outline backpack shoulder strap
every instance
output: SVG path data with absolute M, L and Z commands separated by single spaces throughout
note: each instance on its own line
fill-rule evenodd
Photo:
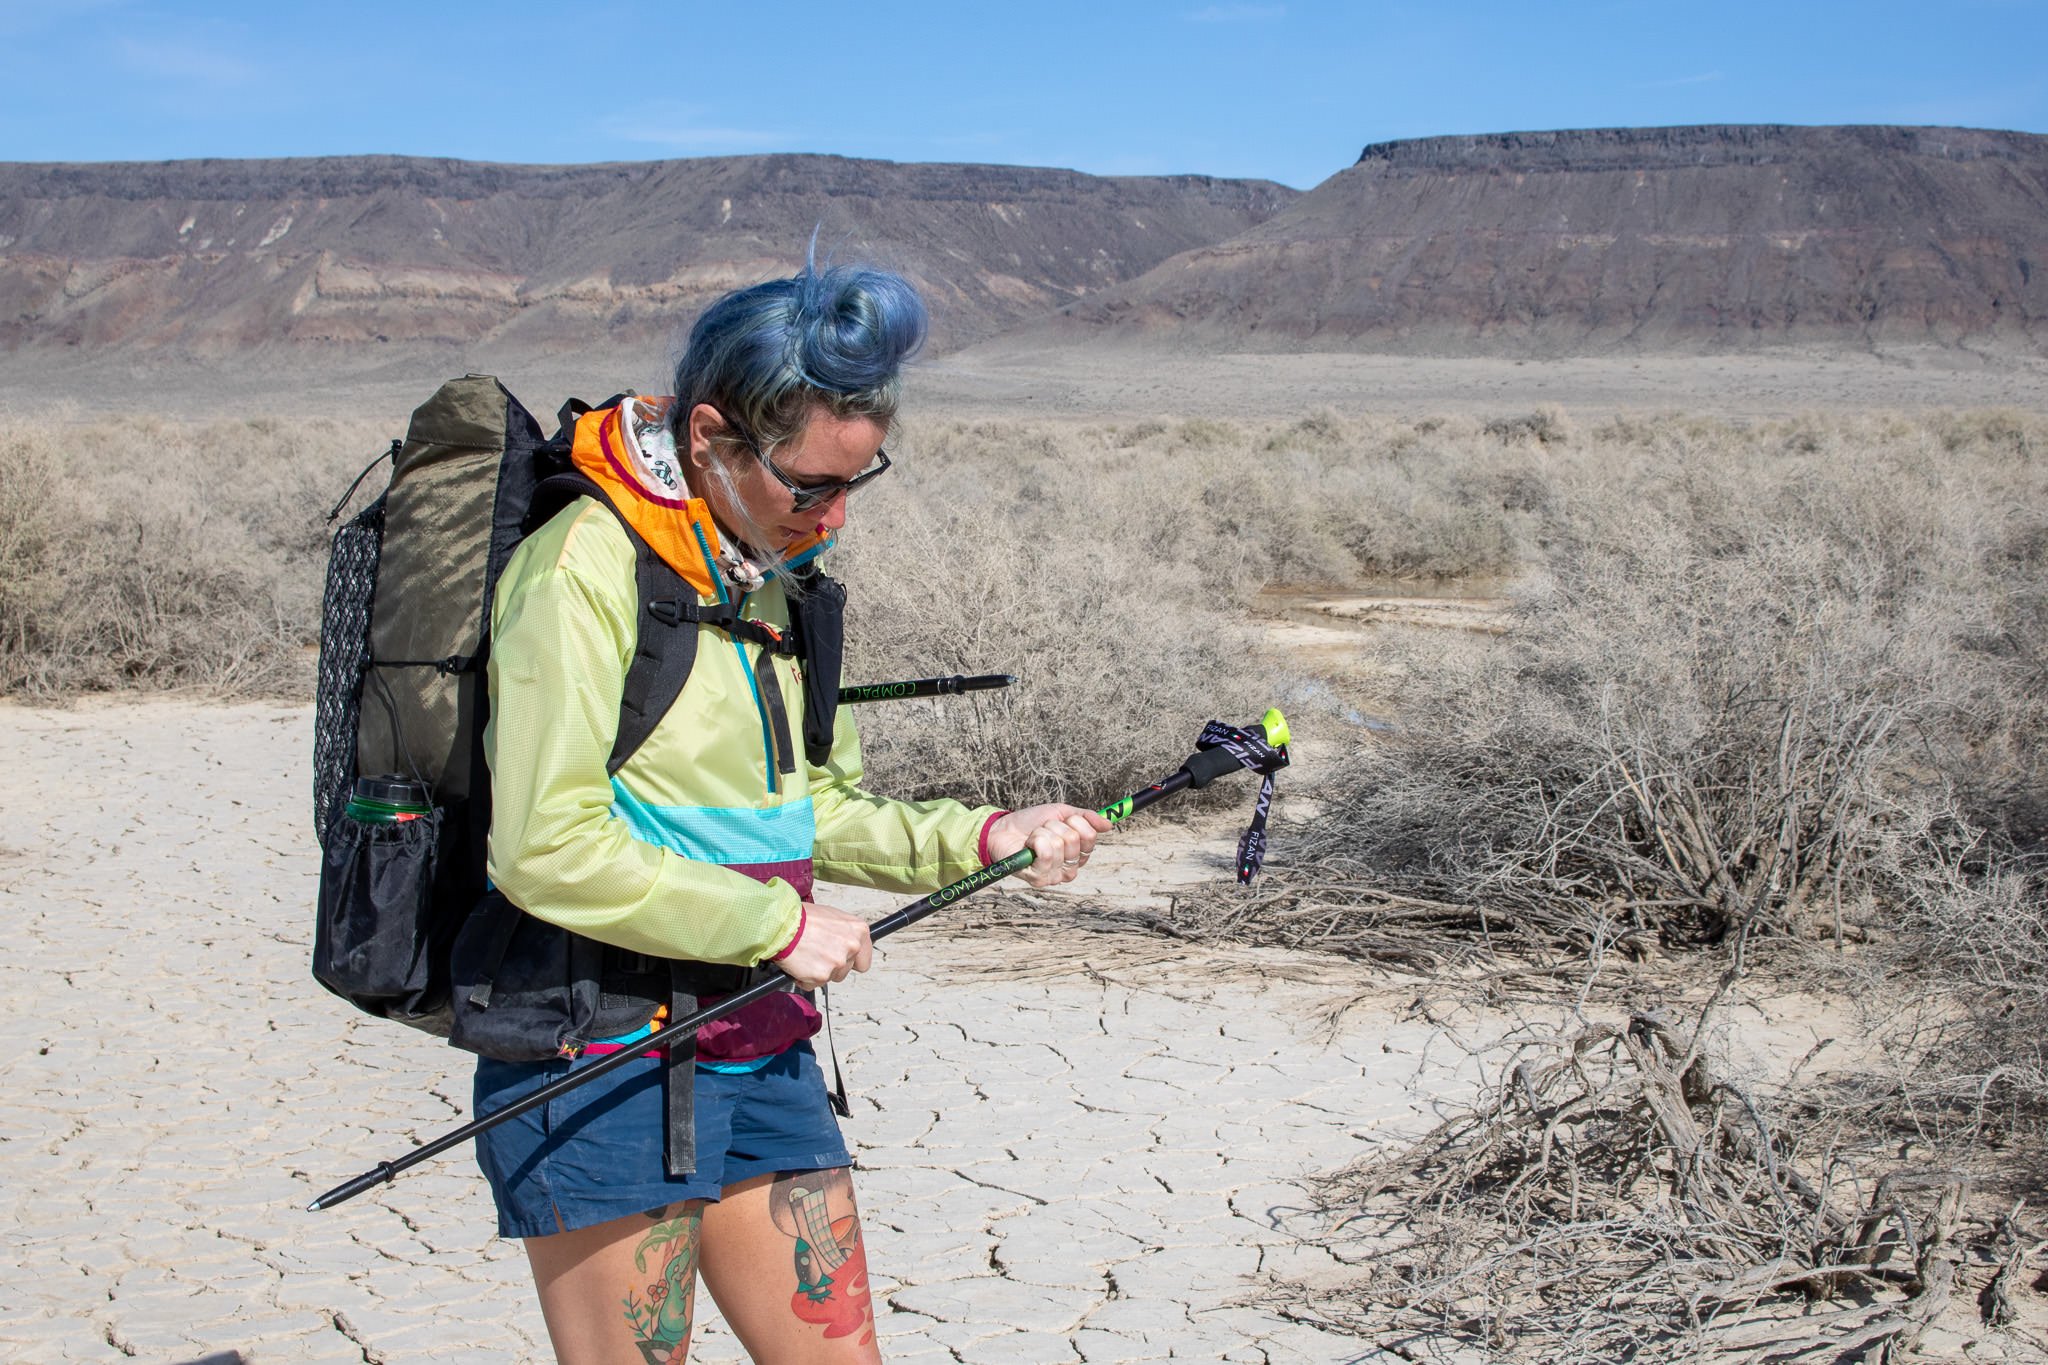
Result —
M 828 637 L 830 666 L 813 686 L 813 670 L 806 671 L 806 749 L 813 762 L 822 764 L 828 756 L 839 671 L 839 636 L 845 591 L 820 573 L 810 580 L 812 593 L 822 584 L 824 601 L 806 615 L 792 602 L 796 626 L 787 639 L 759 623 L 742 619 L 734 605 L 703 605 L 694 589 L 634 530 L 599 484 L 573 469 L 547 478 L 535 489 L 527 529 L 529 534 L 579 497 L 590 496 L 611 513 L 633 544 L 638 611 L 635 650 L 623 685 L 618 728 L 606 771 L 615 775 L 652 733 L 680 695 L 695 664 L 699 626 L 710 625 L 771 652 L 812 659 L 813 640 Z
M 645 741 L 684 688 L 695 662 L 698 624 L 708 617 L 718 625 L 717 609 L 701 608 L 694 591 L 644 540 L 619 513 L 604 489 L 581 472 L 571 469 L 547 478 L 535 489 L 526 531 L 530 535 L 579 498 L 590 497 L 610 512 L 634 548 L 637 616 L 634 653 L 625 678 L 614 745 L 606 769 L 614 775 Z
M 759 623 L 742 618 L 732 604 L 706 605 L 683 578 L 628 527 L 635 549 L 639 615 L 634 656 L 629 665 L 622 692 L 618 732 L 606 769 L 614 775 L 646 740 L 680 696 L 694 665 L 701 626 L 711 626 L 757 646 L 765 652 L 803 657 L 798 642 Z M 783 713 L 779 695 L 769 695 L 768 707 L 779 728 Z M 764 691 L 774 693 L 773 673 L 760 675 Z M 788 750 L 786 735 L 778 728 L 778 751 Z M 781 770 L 792 771 L 789 760 Z
M 637 615 L 634 652 L 622 688 L 618 729 L 606 771 L 615 775 L 652 733 L 683 691 L 696 661 L 699 627 L 708 624 L 777 652 L 793 653 L 796 647 L 759 624 L 741 619 L 734 605 L 702 605 L 695 590 L 633 529 L 598 483 L 574 472 L 547 480 L 536 499 L 537 506 L 550 501 L 557 512 L 578 497 L 591 496 L 612 514 L 634 548 Z
M 530 500 L 522 529 L 522 539 L 535 533 L 578 498 L 588 496 L 606 502 L 600 487 L 586 475 L 572 468 L 566 468 L 543 478 L 536 486 Z
M 698 625 L 706 613 L 699 605 L 695 591 L 627 525 L 635 550 L 639 616 L 634 655 L 629 665 L 622 691 L 618 730 L 606 770 L 614 775 L 645 741 L 680 696 L 694 665 L 698 642 Z
M 803 731 L 807 758 L 815 766 L 822 766 L 830 759 L 842 673 L 846 591 L 843 585 L 814 567 L 800 577 L 801 594 L 791 596 L 792 633 L 796 638 L 798 655 L 805 660 Z

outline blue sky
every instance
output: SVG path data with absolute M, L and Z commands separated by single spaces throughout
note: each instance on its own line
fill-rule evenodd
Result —
M 1425 4 L 1284 0 L 998 4 L 871 0 L 551 4 L 507 3 L 201 4 L 159 0 L 0 0 L 0 43 L 10 58 L 0 90 L 0 160 L 114 160 L 399 152 L 516 162 L 580 162 L 800 150 L 911 161 L 973 161 L 1068 167 L 1099 174 L 1199 173 L 1266 177 L 1306 188 L 1351 163 L 1366 142 L 1447 133 L 1697 122 L 1942 123 L 2048 132 L 2048 0 L 1681 2 L 1677 0 Z

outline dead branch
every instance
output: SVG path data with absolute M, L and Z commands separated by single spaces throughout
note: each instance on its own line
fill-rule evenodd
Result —
M 1391 1329 L 1442 1334 L 1498 1355 L 1595 1360 L 1694 1347 L 1722 1358 L 1777 1362 L 1866 1359 L 1909 1352 L 1955 1295 L 1969 1182 L 1955 1171 L 1909 1166 L 1892 1169 L 1856 1204 L 1830 1195 L 1831 1154 L 1817 1167 L 1805 1153 L 1813 1116 L 1719 1075 L 1700 1020 L 1641 1011 L 1546 1038 L 1523 1033 L 1493 1086 L 1408 1147 L 1369 1159 L 1328 1178 L 1317 1193 L 1341 1259 L 1364 1267 L 1364 1278 L 1342 1287 L 1273 1285 L 1287 1312 L 1382 1337 Z M 1838 1314 L 1813 1317 L 1808 1305 L 1848 1297 L 1856 1301 Z

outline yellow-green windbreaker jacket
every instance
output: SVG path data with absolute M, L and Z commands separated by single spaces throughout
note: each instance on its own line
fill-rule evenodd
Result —
M 616 515 L 592 498 L 573 503 L 519 546 L 496 588 L 489 669 L 490 719 L 483 738 L 494 787 L 488 870 L 495 888 L 528 913 L 589 938 L 656 957 L 753 966 L 791 942 L 815 879 L 913 894 L 928 891 L 985 866 L 985 828 L 998 811 L 948 801 L 900 802 L 863 792 L 859 741 L 848 709 L 840 709 L 829 761 L 812 767 L 798 747 L 795 773 L 779 773 L 765 695 L 785 700 L 788 732 L 801 734 L 802 688 L 797 661 L 750 649 L 714 627 L 703 626 L 693 670 L 677 702 L 615 776 L 606 773 L 639 617 L 634 546 Z M 790 623 L 782 587 L 773 577 L 751 595 L 740 596 L 717 566 L 718 530 L 702 500 L 665 496 L 625 454 L 620 407 L 585 414 L 575 431 L 576 466 L 599 482 L 650 545 L 710 604 L 738 596 L 742 613 L 782 632 Z M 779 687 L 764 690 L 754 670 L 774 667 Z

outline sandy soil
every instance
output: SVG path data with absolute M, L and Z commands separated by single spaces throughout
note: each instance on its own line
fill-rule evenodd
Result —
M 489 1196 L 465 1155 L 440 1159 L 337 1211 L 305 1212 L 311 1194 L 457 1124 L 466 1113 L 467 1062 L 433 1039 L 353 1014 L 305 976 L 317 859 L 308 834 L 307 709 L 170 699 L 42 709 L 0 704 L 0 923 L 7 924 L 0 1124 L 0 1352 L 16 1360 L 185 1359 L 236 1349 L 266 1361 L 541 1360 L 546 1346 L 519 1250 L 489 1235 Z M 1468 1094 L 1489 1063 L 1478 1048 L 1516 1026 L 1558 1017 L 1555 1004 L 1483 1004 L 1449 984 L 1430 991 L 1313 954 L 1197 946 L 1115 930 L 1075 896 L 997 893 L 930 921 L 883 948 L 884 967 L 838 992 L 835 1032 L 857 1100 L 847 1130 L 859 1153 L 883 1342 L 890 1360 L 990 1362 L 1205 1360 L 1312 1362 L 1397 1359 L 1374 1342 L 1327 1333 L 1261 1306 L 1264 1276 L 1340 1282 L 1347 1269 L 1297 1183 L 1426 1127 L 1434 1104 Z M 1158 907 L 1173 888 L 1226 880 L 1236 816 L 1127 831 L 1100 854 L 1088 896 L 1111 907 Z M 1771 1076 L 1843 1023 L 1823 1001 L 1748 999 L 1736 1073 Z M 708 1308 L 695 1360 L 744 1359 Z M 841 903 L 875 914 L 892 900 L 849 891 Z
M 1736 419 L 1778 416 L 1810 410 L 2012 407 L 2039 410 L 2048 405 L 2048 358 L 1930 351 L 1834 352 L 1784 350 L 1732 355 L 1657 355 L 1527 360 L 1380 355 L 1163 352 L 1101 345 L 1027 349 L 997 342 L 925 365 L 911 394 L 936 410 L 997 415 L 1282 419 L 1328 407 L 1345 414 L 1524 413 L 1541 403 L 1556 403 L 1579 415 L 1682 411 Z
M 0 1354 L 20 1360 L 186 1359 L 233 1348 L 270 1360 L 544 1360 L 545 1342 L 519 1250 L 490 1236 L 489 1197 L 464 1154 L 438 1161 L 340 1210 L 307 1213 L 311 1195 L 458 1122 L 466 1110 L 467 1060 L 430 1038 L 355 1015 L 306 977 L 317 856 L 308 835 L 307 709 L 165 700 L 50 710 L 1 705 L 0 918 L 11 932 L 0 1005 L 13 1046 L 0 1061 L 0 1209 Z M 994 897 L 886 944 L 884 968 L 838 991 L 835 1032 L 857 1100 L 853 1119 L 883 1340 L 892 1361 L 1343 1360 L 1370 1349 L 1260 1309 L 1255 1290 L 1260 1273 L 1334 1268 L 1330 1256 L 1299 1237 L 1300 1178 L 1419 1124 L 1433 1088 L 1459 1084 L 1463 1054 L 1433 1052 L 1440 1028 L 1342 963 L 1268 951 L 1211 950 L 1062 923 L 1058 897 Z M 1229 830 L 1159 826 L 1104 853 L 1095 889 L 1140 904 L 1178 883 L 1228 874 Z M 739 1361 L 735 1342 L 708 1311 L 697 1361 Z M 891 900 L 847 892 L 841 903 L 877 913 Z
M 1520 414 L 1553 402 L 1580 416 L 1679 411 L 1745 420 L 1819 410 L 2015 407 L 2038 411 L 2048 408 L 2048 357 L 1954 351 L 1829 352 L 1787 349 L 1724 355 L 1593 356 L 1548 360 L 1340 354 L 1215 353 L 1150 349 L 1098 342 L 1054 347 L 995 342 L 918 363 L 907 380 L 906 410 L 909 414 L 1095 421 L 1202 416 L 1247 421 L 1291 419 L 1325 407 L 1350 415 Z M 61 356 L 22 352 L 0 357 L 0 408 L 40 414 L 152 411 L 179 418 L 212 418 L 224 414 L 298 412 L 326 416 L 386 416 L 396 424 L 444 378 L 470 371 L 498 374 L 535 414 L 550 414 L 571 394 L 594 401 L 621 389 L 666 392 L 667 360 L 662 354 L 601 351 L 543 357 L 461 348 L 401 349 L 389 356 L 276 349 L 207 362 L 156 356 Z

